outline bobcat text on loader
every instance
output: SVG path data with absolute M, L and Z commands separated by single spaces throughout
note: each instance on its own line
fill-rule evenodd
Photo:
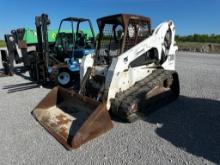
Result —
M 129 122 L 133 122 L 140 116 L 150 111 L 153 106 L 163 103 L 167 103 L 175 99 L 179 96 L 179 84 L 178 75 L 175 69 L 175 53 L 178 48 L 175 45 L 175 27 L 173 21 L 162 22 L 152 33 L 150 19 L 147 17 L 125 14 L 118 14 L 97 19 L 99 34 L 96 52 L 88 55 L 83 58 L 80 68 L 80 75 L 81 83 L 79 92 L 70 91 L 61 87 L 55 87 L 36 107 L 32 112 L 32 114 L 40 124 L 46 128 L 59 142 L 68 149 L 77 148 L 88 141 L 110 130 L 113 126 L 109 112 Z

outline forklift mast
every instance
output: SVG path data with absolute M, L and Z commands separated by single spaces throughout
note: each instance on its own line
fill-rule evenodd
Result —
M 37 16 L 35 19 L 35 23 L 37 32 L 38 45 L 37 46 L 37 52 L 40 52 L 38 56 L 39 58 L 39 60 L 45 61 L 46 66 L 48 67 L 49 59 L 49 51 L 48 34 L 48 26 L 50 23 L 50 21 L 47 14 L 42 14 L 41 16 Z
M 42 83 L 47 82 L 49 75 L 48 75 L 49 57 L 49 52 L 48 33 L 48 26 L 50 23 L 50 21 L 47 14 L 43 14 L 40 16 L 36 16 L 35 19 L 35 23 L 36 27 L 38 44 L 37 45 L 37 51 L 36 56 L 34 61 L 35 65 L 34 69 L 36 73 L 36 79 L 38 83 Z

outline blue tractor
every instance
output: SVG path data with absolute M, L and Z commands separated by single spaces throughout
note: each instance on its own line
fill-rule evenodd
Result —
M 88 19 L 72 17 L 70 17 L 62 20 L 60 24 L 58 33 L 57 34 L 56 40 L 53 51 L 54 55 L 55 58 L 61 62 L 57 65 L 54 65 L 48 68 L 48 72 L 54 76 L 51 76 L 54 81 L 55 82 L 59 85 L 65 87 L 69 87 L 73 85 L 78 86 L 79 84 L 79 80 L 80 62 L 83 57 L 89 54 L 94 52 L 95 48 L 95 36 L 93 28 L 90 20 Z
M 36 81 L 41 83 L 48 82 L 52 82 L 53 84 L 68 88 L 72 86 L 78 89 L 80 78 L 80 62 L 83 57 L 95 51 L 96 42 L 95 38 L 95 34 L 90 20 L 88 19 L 74 17 L 70 17 L 66 18 L 61 21 L 54 45 L 49 47 L 48 42 L 48 32 L 47 28 L 50 23 L 50 21 L 47 14 L 43 14 L 40 16 L 35 18 L 35 22 L 37 31 L 38 41 L 37 51 L 30 55 L 33 58 L 29 72 L 32 79 L 36 80 Z

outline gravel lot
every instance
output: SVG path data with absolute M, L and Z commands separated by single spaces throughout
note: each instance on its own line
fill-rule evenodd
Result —
M 220 55 L 209 54 L 187 53 L 180 52 L 177 57 L 177 70 L 180 76 L 181 90 L 181 94 L 178 100 L 159 110 L 151 114 L 144 120 L 140 120 L 132 124 L 128 124 L 114 121 L 114 128 L 110 131 L 99 138 L 95 139 L 84 145 L 79 149 L 71 151 L 66 150 L 34 120 L 30 113 L 40 100 L 48 93 L 49 89 L 35 87 L 35 84 L 31 84 L 27 77 L 22 74 L 12 77 L 0 78 L 0 165 L 21 164 L 81 164 L 85 165 L 90 164 L 144 164 L 220 164 Z M 28 83 L 29 90 L 24 90 L 24 83 Z

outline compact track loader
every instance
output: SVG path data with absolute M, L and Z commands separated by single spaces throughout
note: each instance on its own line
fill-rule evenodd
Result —
M 177 47 L 174 40 L 175 34 L 175 27 L 173 22 L 169 21 L 162 23 L 152 31 L 149 17 L 125 14 L 119 14 L 117 15 L 109 16 L 98 19 L 99 35 L 97 49 L 94 54 L 90 54 L 84 57 L 80 67 L 81 84 L 79 92 L 69 91 L 60 87 L 55 87 L 36 107 L 31 114 L 60 142 L 68 149 L 76 148 L 88 141 L 110 130 L 113 126 L 109 113 L 110 112 L 124 120 L 132 122 L 142 115 L 151 111 L 155 106 L 163 103 L 167 103 L 177 98 L 179 94 L 179 84 L 178 75 L 175 71 L 175 54 Z

